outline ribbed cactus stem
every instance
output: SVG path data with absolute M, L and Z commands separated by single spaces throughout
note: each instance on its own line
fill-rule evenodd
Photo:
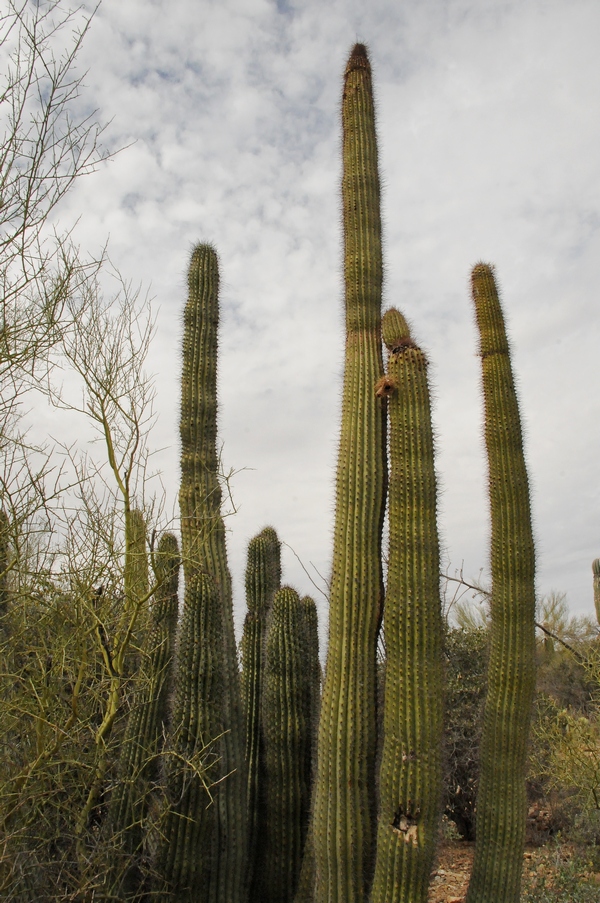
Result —
M 307 745 L 307 754 L 309 758 L 307 769 L 311 782 L 311 813 L 308 826 L 301 869 L 294 903 L 313 903 L 315 892 L 316 866 L 315 862 L 313 833 L 314 827 L 314 794 L 316 774 L 317 750 L 317 732 L 319 716 L 322 673 L 319 656 L 318 616 L 315 601 L 309 596 L 304 596 L 300 601 L 304 625 L 305 645 L 306 698 L 307 718 L 311 740 Z
M 525 772 L 527 739 L 535 681 L 535 558 L 531 522 L 528 480 L 524 457 L 519 411 L 502 312 L 492 267 L 479 263 L 472 271 L 472 293 L 479 330 L 485 412 L 485 436 L 488 458 L 491 519 L 491 635 L 487 694 L 480 754 L 481 760 L 476 823 L 476 844 L 473 870 L 467 896 L 467 903 L 519 903 L 526 816 Z
M 337 465 L 334 538 L 329 619 L 329 643 L 318 735 L 318 766 L 313 831 L 317 876 L 317 902 L 322 903 L 359 903 L 365 899 L 372 876 L 374 837 L 374 804 L 376 732 L 376 638 L 382 607 L 381 539 L 386 481 L 384 408 L 373 387 L 382 375 L 381 328 L 382 265 L 380 195 L 371 71 L 365 47 L 357 43 L 349 58 L 345 74 L 342 108 L 343 175 L 342 180 L 346 337 L 341 431 Z
M 148 597 L 149 589 L 148 559 L 146 547 L 146 525 L 143 511 L 133 508 L 126 511 L 125 520 L 125 547 L 124 587 L 127 604 L 133 607 L 141 604 Z
M 172 718 L 172 748 L 166 751 L 166 792 L 168 809 L 162 831 L 162 841 L 159 846 L 156 872 L 164 881 L 162 889 L 180 903 L 207 903 L 211 898 L 211 877 L 214 867 L 217 808 L 212 802 L 213 786 L 226 772 L 224 763 L 219 760 L 219 739 L 222 729 L 221 703 L 224 686 L 221 598 L 214 580 L 206 574 L 196 574 L 186 583 L 178 649 L 176 690 Z
M 113 792 L 110 809 L 110 821 L 117 844 L 126 854 L 124 868 L 116 867 L 116 887 L 121 884 L 126 891 L 134 888 L 138 879 L 138 872 L 132 858 L 141 851 L 143 840 L 143 822 L 147 815 L 148 795 L 153 789 L 159 775 L 158 753 L 161 747 L 167 721 L 167 705 L 172 667 L 174 638 L 178 614 L 178 583 L 180 560 L 177 538 L 171 533 L 164 533 L 160 539 L 155 557 L 155 572 L 156 586 L 140 671 L 136 675 L 136 688 L 121 750 L 118 782 Z M 120 873 L 124 872 L 124 881 L 120 880 Z
M 600 624 L 600 559 L 595 559 L 592 566 L 593 572 L 593 588 L 595 609 L 598 623 Z
M 258 875 L 261 893 L 259 898 L 266 903 L 286 903 L 293 900 L 299 877 L 308 821 L 310 788 L 310 755 L 311 733 L 307 718 L 306 701 L 307 694 L 306 647 L 304 616 L 298 594 L 289 587 L 282 587 L 275 595 L 268 623 L 265 646 L 265 673 L 262 709 L 265 744 L 265 763 L 267 820 Z
M 267 527 L 249 542 L 245 580 L 247 609 L 241 645 L 242 670 L 241 681 L 242 700 L 246 722 L 246 760 L 248 772 L 248 787 L 247 796 L 249 827 L 249 865 L 250 899 L 255 899 L 255 862 L 257 849 L 264 840 L 266 829 L 266 810 L 263 790 L 265 781 L 264 742 L 262 731 L 261 715 L 264 678 L 264 652 L 267 618 L 275 593 L 281 586 L 281 546 L 274 528 Z
M 210 900 L 214 903 L 241 903 L 246 897 L 247 844 L 246 775 L 244 756 L 244 736 L 236 646 L 234 635 L 231 584 L 226 555 L 225 529 L 221 511 L 221 494 L 217 445 L 217 365 L 219 306 L 218 294 L 219 278 L 217 254 L 211 246 L 202 243 L 193 250 L 188 275 L 189 293 L 184 315 L 183 362 L 180 430 L 181 442 L 181 473 L 180 504 L 183 562 L 186 583 L 196 581 L 199 573 L 210 575 L 215 586 L 221 606 L 223 654 L 222 694 L 220 700 L 222 736 L 219 746 L 222 772 L 227 777 L 215 792 L 217 815 L 210 885 Z M 178 681 L 188 681 L 188 676 L 180 671 Z
M 443 626 L 439 585 L 439 546 L 436 519 L 436 486 L 433 439 L 426 357 L 413 341 L 403 316 L 395 309 L 387 311 L 382 322 L 383 338 L 389 352 L 387 378 L 380 383 L 380 391 L 389 398 L 389 551 L 384 626 L 386 657 L 384 716 L 384 739 L 380 772 L 380 792 L 376 866 L 372 896 L 373 903 L 426 903 L 441 811 L 443 723 Z

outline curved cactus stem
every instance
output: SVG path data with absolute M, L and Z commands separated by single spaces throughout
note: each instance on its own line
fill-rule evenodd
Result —
M 436 484 L 429 390 L 425 355 L 412 340 L 405 320 L 397 310 L 388 310 L 382 320 L 383 339 L 389 351 L 387 380 L 381 388 L 388 397 L 390 444 L 389 519 L 389 551 L 384 626 L 386 661 L 384 716 L 384 737 L 380 775 L 380 790 L 377 853 L 372 899 L 373 903 L 426 903 L 441 812 L 443 725 L 443 625 L 439 585 L 439 546 L 436 519 Z
M 346 337 L 342 419 L 336 479 L 336 500 L 327 661 L 319 724 L 318 761 L 313 834 L 316 865 L 316 899 L 321 903 L 363 903 L 372 877 L 374 837 L 374 802 L 376 734 L 376 640 L 383 603 L 381 544 L 386 482 L 384 406 L 373 390 L 382 373 L 381 326 L 382 268 L 380 194 L 371 71 L 365 47 L 357 43 L 346 66 L 342 107 L 343 154 L 342 200 L 343 204 Z
M 527 739 L 535 682 L 535 558 L 531 522 L 528 478 L 525 464 L 519 413 L 503 317 L 492 268 L 480 263 L 472 271 L 472 292 L 479 332 L 485 408 L 485 436 L 488 458 L 491 519 L 491 568 L 492 572 L 491 635 L 487 694 L 480 754 L 481 764 L 477 805 L 475 858 L 466 903 L 519 903 L 526 816 L 525 772 Z

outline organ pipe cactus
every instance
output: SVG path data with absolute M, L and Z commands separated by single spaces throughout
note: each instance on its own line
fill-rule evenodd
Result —
M 535 558 L 531 522 L 528 480 L 524 457 L 521 426 L 502 311 L 491 266 L 480 263 L 472 271 L 472 293 L 479 332 L 485 409 L 485 436 L 488 458 L 491 519 L 491 636 L 488 675 L 488 688 L 480 753 L 481 760 L 476 823 L 476 844 L 473 870 L 467 896 L 467 903 L 518 903 L 519 897 L 526 818 L 525 770 L 527 739 L 535 681 Z
M 211 876 L 214 872 L 214 861 L 219 852 L 215 845 L 218 811 L 212 800 L 212 786 L 226 774 L 223 763 L 219 761 L 219 737 L 222 730 L 222 700 L 225 672 L 223 665 L 222 611 L 221 600 L 215 581 L 206 573 L 197 573 L 189 578 L 185 586 L 184 605 L 178 648 L 178 673 L 172 719 L 173 732 L 171 749 L 167 750 L 166 779 L 167 810 L 157 860 L 157 873 L 163 880 L 164 900 L 175 899 L 181 903 L 207 903 L 211 898 Z
M 171 533 L 165 533 L 160 539 L 155 557 L 155 571 L 156 585 L 141 670 L 136 679 L 137 686 L 127 726 L 121 748 L 119 778 L 111 800 L 110 817 L 113 833 L 127 857 L 123 887 L 126 891 L 134 888 L 139 878 L 137 869 L 130 866 L 134 856 L 141 851 L 143 840 L 143 822 L 147 814 L 148 795 L 159 777 L 158 757 L 167 717 L 167 704 L 172 666 L 174 637 L 178 613 L 178 582 L 180 559 L 177 538 Z
M 219 600 L 222 622 L 222 691 L 219 703 L 222 736 L 219 745 L 222 774 L 227 776 L 216 792 L 216 822 L 210 884 L 210 900 L 214 903 L 240 903 L 246 896 L 247 843 L 246 781 L 243 721 L 233 620 L 231 582 L 226 556 L 225 529 L 221 512 L 221 494 L 217 445 L 217 402 L 216 393 L 219 305 L 218 295 L 219 279 L 217 254 L 211 246 L 200 243 L 192 252 L 188 277 L 189 293 L 184 314 L 183 363 L 180 430 L 181 442 L 181 486 L 179 495 L 181 519 L 182 550 L 185 581 L 197 586 L 200 574 L 209 575 Z M 189 683 L 190 675 L 179 668 L 177 684 Z
M 261 712 L 264 677 L 264 651 L 267 617 L 275 593 L 281 586 L 281 546 L 274 528 L 267 527 L 249 542 L 245 580 L 246 586 L 247 611 L 241 645 L 242 668 L 241 683 L 242 699 L 246 722 L 246 760 L 248 772 L 248 789 L 247 794 L 249 841 L 249 875 L 252 899 L 254 895 L 253 880 L 256 850 L 265 834 L 266 826 L 266 815 L 264 794 L 259 791 L 264 782 L 264 746 L 261 723 Z
M 342 137 L 343 169 L 342 185 L 346 338 L 341 432 L 337 464 L 334 539 L 330 601 L 328 654 L 319 725 L 317 775 L 313 833 L 316 867 L 316 898 L 319 903 L 357 903 L 364 901 L 372 875 L 376 733 L 376 638 L 382 610 L 381 538 L 386 483 L 384 406 L 373 390 L 383 371 L 381 344 L 382 263 L 380 193 L 371 70 L 365 46 L 357 44 L 352 51 L 345 72 L 342 108 Z
M 306 664 L 307 642 L 303 610 L 298 594 L 289 587 L 282 587 L 275 595 L 269 618 L 265 646 L 265 669 L 262 705 L 262 720 L 265 745 L 266 810 L 265 835 L 261 843 L 256 898 L 268 903 L 282 903 L 293 900 L 300 872 L 308 822 L 311 772 L 310 750 L 312 739 L 306 702 L 308 679 Z
M 597 619 L 600 625 L 600 559 L 595 559 L 592 566 L 593 572 L 593 583 L 594 601 Z
M 383 316 L 383 339 L 389 351 L 387 376 L 380 382 L 379 393 L 389 398 L 389 553 L 384 624 L 386 663 L 384 714 L 384 737 L 380 774 L 380 790 L 376 864 L 372 896 L 372 903 L 426 903 L 441 811 L 443 722 L 443 627 L 439 587 L 439 548 L 436 519 L 436 486 L 434 452 L 426 358 L 413 341 L 404 317 L 394 308 Z

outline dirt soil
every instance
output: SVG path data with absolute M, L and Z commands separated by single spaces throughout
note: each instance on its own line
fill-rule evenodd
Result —
M 437 865 L 432 874 L 428 899 L 428 903 L 464 903 L 473 860 L 474 844 L 462 841 L 450 841 L 442 844 L 439 849 Z M 527 846 L 524 855 L 523 885 L 537 886 L 541 885 L 548 889 L 552 888 L 557 866 L 557 853 L 546 846 Z M 580 878 L 600 886 L 600 874 L 591 870 Z M 559 857 L 566 861 L 573 855 L 573 849 L 566 843 L 560 850 Z

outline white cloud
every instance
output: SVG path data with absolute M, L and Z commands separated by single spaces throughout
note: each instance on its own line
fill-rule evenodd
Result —
M 84 47 L 89 102 L 98 107 L 116 143 L 137 142 L 73 192 L 63 218 L 81 217 L 77 232 L 84 246 L 100 248 L 109 232 L 111 253 L 126 276 L 150 282 L 161 314 L 150 368 L 158 374 L 160 419 L 155 444 L 171 446 L 161 457 L 171 505 L 176 503 L 178 459 L 178 346 L 188 250 L 199 238 L 213 241 L 221 256 L 223 309 L 220 372 L 220 430 L 227 464 L 245 470 L 232 481 L 240 512 L 229 522 L 231 562 L 240 616 L 245 543 L 269 522 L 303 559 L 328 572 L 343 341 L 339 209 L 339 98 L 346 55 L 357 37 L 368 42 L 376 87 L 386 231 L 386 302 L 403 308 L 430 356 L 435 384 L 443 540 L 452 564 L 471 576 L 487 563 L 488 526 L 476 339 L 468 293 L 469 267 L 481 258 L 495 262 L 512 339 L 527 439 L 539 555 L 539 590 L 567 590 L 573 610 L 592 612 L 591 560 L 600 554 L 598 339 L 597 300 L 600 206 L 597 154 L 600 135 L 597 94 L 600 63 L 595 46 L 600 10 L 588 0 L 512 3 L 431 1 L 413 4 L 340 2 L 146 2 L 104 0 Z M 308 592 L 311 588 L 291 553 L 286 553 L 286 577 Z

